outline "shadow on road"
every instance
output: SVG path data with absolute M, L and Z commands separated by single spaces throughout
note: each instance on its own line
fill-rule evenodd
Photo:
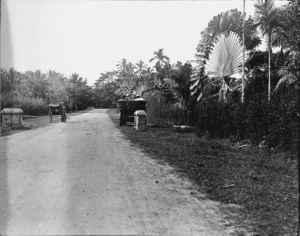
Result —
M 9 219 L 10 214 L 9 203 L 8 182 L 7 159 L 7 141 L 6 137 L 1 136 L 1 129 L 0 131 L 0 235 L 5 235 L 6 233 L 7 223 Z M 1 53 L 5 59 L 6 60 L 1 60 L 1 67 L 6 68 L 11 66 L 13 61 L 13 52 L 10 27 L 10 23 L 9 19 L 7 3 L 8 0 L 0 0 L 0 12 L 1 20 L 0 18 L 1 32 Z M 0 101 L 1 103 L 1 96 Z
M 0 137 L 0 235 L 5 235 L 6 233 L 6 229 L 7 223 L 9 219 L 10 214 L 9 203 L 8 181 L 7 160 L 7 144 L 6 137 L 1 136 L 3 137 Z

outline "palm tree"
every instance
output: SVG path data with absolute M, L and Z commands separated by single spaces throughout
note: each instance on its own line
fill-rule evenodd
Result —
M 171 78 L 167 78 L 164 80 L 167 84 L 168 83 L 175 98 L 178 100 L 181 107 L 186 108 L 188 105 L 191 93 L 189 88 L 190 84 L 191 75 L 192 69 L 192 65 L 188 62 L 183 65 L 181 64 L 183 63 L 177 63 L 177 65 L 173 66 L 169 73 Z
M 268 99 L 270 102 L 271 96 L 271 65 L 272 43 L 272 33 L 274 29 L 280 25 L 276 18 L 277 18 L 277 9 L 273 0 L 259 0 L 254 4 L 255 10 L 254 20 L 255 22 L 254 27 L 256 28 L 260 28 L 261 31 L 264 37 L 265 35 L 267 39 L 268 57 Z
M 294 85 L 299 86 L 299 79 L 298 79 L 300 75 L 299 71 L 292 71 L 288 68 L 281 68 L 278 73 L 279 77 L 280 75 L 280 79 L 277 83 L 274 89 L 274 93 L 278 90 L 281 85 L 286 84 L 296 84 Z
M 169 65 L 169 57 L 163 54 L 163 49 L 159 49 L 159 50 L 154 52 L 154 57 L 150 59 L 150 64 L 153 61 L 155 61 L 155 67 L 157 71 L 157 72 L 162 73 L 165 75 L 167 74 L 167 70 L 166 72 L 165 67 Z
M 277 83 L 274 89 L 274 93 L 278 90 L 280 86 L 289 84 L 293 84 L 299 87 L 300 81 L 300 74 L 299 76 L 300 67 L 299 63 L 300 57 L 299 51 L 300 39 L 300 11 L 299 4 L 295 1 L 289 1 L 289 3 L 280 9 L 278 18 L 280 21 L 281 27 L 275 29 L 272 38 L 275 40 L 271 43 L 276 46 L 280 46 L 281 52 L 282 54 L 286 55 L 284 66 L 281 67 L 278 72 L 280 79 Z
M 137 74 L 139 78 L 139 79 L 146 73 L 147 69 L 147 65 L 141 60 L 139 61 L 135 64 L 135 72 L 134 70 L 135 74 Z
M 207 85 L 210 85 L 216 82 L 221 82 L 221 87 L 219 91 L 219 100 L 226 101 L 226 95 L 229 89 L 231 90 L 226 80 L 230 76 L 239 72 L 240 72 L 240 66 L 242 65 L 243 55 L 243 48 L 240 43 L 240 40 L 238 35 L 232 32 L 231 31 L 227 37 L 223 33 L 219 38 L 216 44 L 215 44 L 205 67 L 205 71 L 208 76 L 212 81 Z
M 127 75 L 128 71 L 128 64 L 127 59 L 123 58 L 117 65 L 117 69 L 119 74 L 119 76 L 124 77 Z
M 134 80 L 134 65 L 130 62 L 127 61 L 127 59 L 123 58 L 117 65 L 118 76 L 123 80 L 127 80 L 131 81 Z

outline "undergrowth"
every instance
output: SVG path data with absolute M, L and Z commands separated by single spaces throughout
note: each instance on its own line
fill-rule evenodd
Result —
M 167 128 L 149 128 L 143 132 L 137 132 L 132 126 L 128 125 L 119 127 L 125 136 L 152 156 L 173 166 L 179 171 L 183 173 L 199 186 L 199 190 L 205 193 L 210 199 L 219 201 L 223 203 L 230 203 L 239 205 L 242 207 L 234 210 L 238 214 L 233 221 L 241 226 L 246 226 L 250 224 L 253 231 L 259 233 L 256 235 L 296 235 L 298 223 L 298 174 L 296 156 L 296 152 L 276 152 L 269 149 L 261 149 L 257 147 L 247 147 L 244 149 L 232 148 L 227 141 L 200 138 L 191 133 L 179 133 Z M 118 115 L 114 110 L 110 110 L 108 113 L 118 127 Z

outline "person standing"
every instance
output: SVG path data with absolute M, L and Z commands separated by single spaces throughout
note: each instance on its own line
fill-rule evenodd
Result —
M 52 110 L 50 106 L 49 107 L 49 112 L 48 110 L 49 118 L 50 123 L 52 123 Z

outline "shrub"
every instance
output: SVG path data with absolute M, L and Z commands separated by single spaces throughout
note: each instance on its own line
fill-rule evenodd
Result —
M 164 113 L 164 118 L 167 122 L 168 125 L 184 125 L 188 124 L 189 119 L 188 115 L 188 111 L 178 103 L 176 103 L 168 106 Z
M 279 96 L 275 97 L 268 101 L 265 97 L 255 95 L 244 103 L 236 102 L 223 103 L 215 100 L 206 100 L 197 105 L 197 117 L 196 132 L 198 136 L 208 135 L 210 137 L 217 137 L 224 138 L 235 137 L 236 140 L 249 139 L 252 143 L 256 145 L 263 141 L 270 147 L 278 147 L 286 149 L 296 148 L 299 140 L 299 104 L 298 97 L 291 93 L 286 93 Z
M 235 133 L 232 114 L 231 113 L 232 108 L 230 104 L 223 103 L 216 100 L 206 100 L 202 102 L 197 106 L 198 117 L 196 125 L 196 132 L 198 136 L 202 136 L 202 135 L 206 134 L 210 137 L 228 137 Z
M 144 96 L 144 98 L 147 102 L 147 115 L 149 123 L 151 123 L 157 125 L 165 125 L 166 122 L 164 120 L 164 114 L 163 114 L 167 108 L 165 103 L 164 98 L 160 92 L 158 91 L 152 92 L 154 91 L 149 91 L 151 92 L 147 92 Z
M 24 115 L 44 115 L 48 114 L 49 107 L 48 106 L 44 100 L 40 98 L 32 98 L 21 96 L 16 96 L 14 93 L 10 92 L 2 95 L 1 103 L 1 107 L 4 108 L 9 108 L 9 107 L 13 108 L 17 107 L 22 109 Z
M 178 103 L 172 104 L 169 100 L 163 93 L 157 91 L 153 93 L 147 93 L 144 97 L 147 102 L 147 109 L 148 121 L 153 124 L 162 126 L 179 125 L 188 124 L 189 122 L 188 111 Z
M 299 118 L 297 114 L 299 114 L 299 102 L 297 98 L 297 100 L 283 99 L 284 100 L 278 99 L 274 99 L 273 103 L 270 104 L 268 118 L 269 123 L 268 126 L 268 132 L 265 137 L 268 145 L 273 147 L 278 146 L 287 149 L 292 148 L 296 148 L 298 143 L 299 137 Z

